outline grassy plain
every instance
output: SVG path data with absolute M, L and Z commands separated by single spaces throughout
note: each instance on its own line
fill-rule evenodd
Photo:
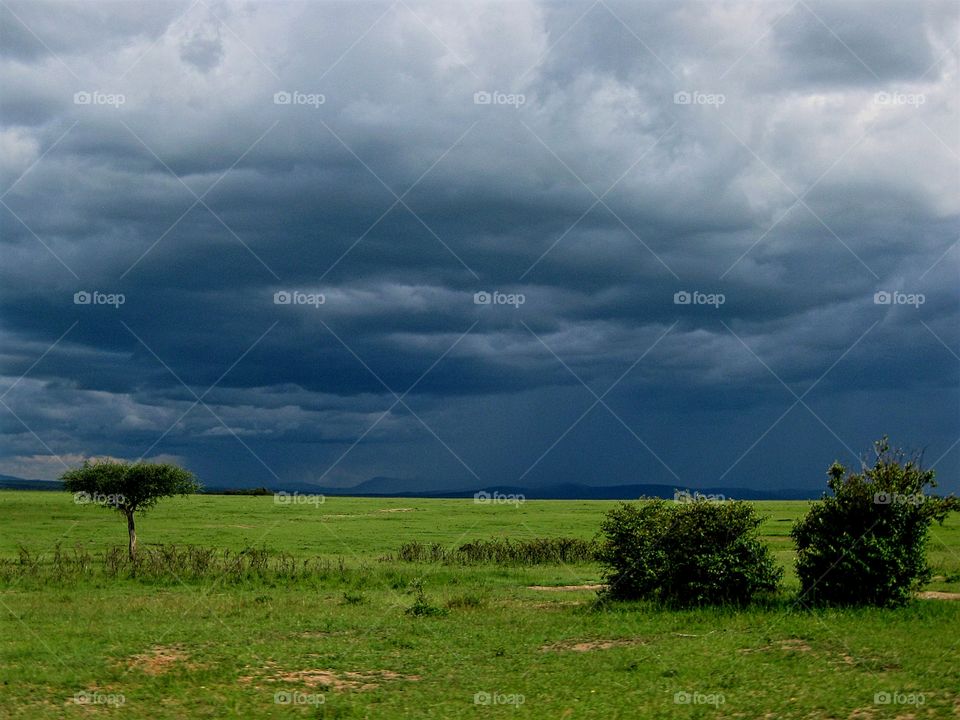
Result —
M 327 570 L 296 581 L 278 577 L 246 580 L 108 577 L 97 571 L 59 579 L 50 571 L 15 573 L 0 583 L 0 717 L 256 718 L 291 717 L 369 718 L 960 718 L 960 601 L 922 600 L 897 610 L 807 610 L 797 605 L 789 529 L 808 502 L 757 503 L 767 520 L 761 530 L 788 572 L 780 599 L 746 609 L 670 610 L 640 603 L 597 606 L 593 589 L 531 589 L 535 586 L 583 586 L 603 581 L 596 564 L 515 567 L 438 565 L 386 559 L 402 543 L 413 540 L 450 546 L 481 538 L 593 537 L 610 501 L 529 501 L 521 505 L 478 505 L 469 500 L 326 498 L 326 502 L 277 504 L 271 497 L 196 496 L 165 501 L 138 522 L 141 546 L 187 544 L 236 551 L 256 546 L 302 559 L 321 558 Z M 15 560 L 23 550 L 51 564 L 55 544 L 97 555 L 126 541 L 122 518 L 98 507 L 76 505 L 68 493 L 0 491 L 0 559 Z M 933 530 L 929 557 L 937 575 L 929 590 L 960 593 L 960 516 Z M 419 595 L 425 614 L 412 614 Z

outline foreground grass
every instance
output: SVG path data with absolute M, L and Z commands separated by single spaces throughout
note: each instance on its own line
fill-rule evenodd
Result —
M 50 718 L 110 715 L 140 718 L 226 717 L 437 718 L 495 717 L 640 718 L 815 718 L 956 717 L 960 710 L 960 663 L 956 663 L 960 602 L 920 601 L 900 610 L 806 610 L 793 606 L 790 589 L 769 605 L 740 610 L 672 611 L 638 603 L 596 607 L 590 590 L 542 591 L 529 586 L 597 584 L 602 578 L 596 564 L 507 568 L 378 561 L 407 540 L 451 544 L 503 535 L 592 537 L 608 502 L 530 502 L 519 508 L 474 506 L 470 501 L 330 499 L 322 506 L 275 506 L 270 498 L 204 497 L 172 501 L 146 517 L 140 528 L 142 542 L 184 542 L 237 550 L 252 545 L 330 561 L 329 571 L 300 582 L 253 580 L 238 583 L 91 577 L 56 582 L 27 574 L 0 587 L 0 717 Z M 78 540 L 94 553 L 123 541 L 123 523 L 104 510 L 74 506 L 67 494 L 0 493 L 0 556 L 14 557 L 19 545 L 47 553 L 59 539 L 68 547 Z M 932 589 L 960 590 L 960 523 L 955 515 L 935 536 L 930 552 L 940 575 Z M 790 561 L 789 528 L 805 503 L 759 504 L 769 519 L 763 530 L 783 562 Z M 874 704 L 876 693 L 923 696 L 921 706 Z M 475 704 L 476 693 L 487 693 L 508 704 Z M 412 615 L 419 591 L 431 614 Z M 676 703 L 689 697 L 706 703 Z

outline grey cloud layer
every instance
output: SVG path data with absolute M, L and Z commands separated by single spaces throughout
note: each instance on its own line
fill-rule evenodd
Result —
M 1 15 L 0 87 L 3 277 L 0 294 L 6 387 L 31 370 L 4 398 L 2 471 L 50 477 L 62 466 L 48 457 L 168 455 L 182 459 L 215 483 L 308 480 L 348 484 L 379 474 L 438 484 L 568 481 L 812 486 L 834 456 L 850 461 L 883 431 L 909 446 L 925 445 L 949 487 L 960 470 L 957 263 L 958 206 L 956 5 L 952 3 L 575 3 L 470 4 L 208 4 L 10 3 Z M 125 294 L 122 307 L 74 305 L 79 290 Z M 675 292 L 723 293 L 723 306 L 675 305 Z M 474 304 L 478 290 L 524 294 L 522 306 Z M 283 289 L 325 294 L 320 306 L 274 304 Z M 875 304 L 879 289 L 925 295 L 922 306 Z M 122 104 L 75 104 L 77 92 L 122 96 Z M 567 435 L 562 435 L 594 402 L 606 389 L 657 343 Z M 275 104 L 277 92 L 302 93 L 289 104 Z M 502 93 L 489 104 L 476 104 L 477 92 Z M 30 367 L 76 320 L 76 325 L 36 366 Z

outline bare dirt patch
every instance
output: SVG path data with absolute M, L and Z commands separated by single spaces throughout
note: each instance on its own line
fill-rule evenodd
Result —
M 327 631 L 321 630 L 312 630 L 310 631 L 304 631 L 297 634 L 297 637 L 306 638 L 324 638 L 348 635 L 352 633 L 346 630 Z
M 917 594 L 917 599 L 932 600 L 960 600 L 960 593 L 955 592 L 933 591 L 925 591 Z
M 157 676 L 169 671 L 178 664 L 188 668 L 195 668 L 193 664 L 187 663 L 188 656 L 182 647 L 174 645 L 165 646 L 157 645 L 144 653 L 131 656 L 126 664 L 129 669 L 141 671 L 148 675 Z
M 239 682 L 248 683 L 260 680 L 269 683 L 284 683 L 324 689 L 336 692 L 356 691 L 363 692 L 375 690 L 385 682 L 400 681 L 418 681 L 422 678 L 417 675 L 404 675 L 388 670 L 352 671 L 339 671 L 324 669 L 282 670 L 273 662 L 268 660 L 264 667 L 255 674 L 239 678 Z
M 555 592 L 565 592 L 585 590 L 600 590 L 605 588 L 606 584 L 583 584 L 581 585 L 545 586 L 536 585 L 532 586 L 527 586 L 527 589 L 540 591 Z
M 392 513 L 415 512 L 417 508 L 403 507 L 401 508 L 384 508 L 373 511 L 352 513 L 325 513 L 321 519 L 338 518 L 348 518 L 359 519 L 365 517 L 374 516 L 383 513 Z
M 554 601 L 550 602 L 533 603 L 532 607 L 540 609 L 557 609 L 570 607 L 583 606 L 587 604 L 585 601 Z
M 558 642 L 545 645 L 539 649 L 543 652 L 562 652 L 566 651 L 579 652 L 588 652 L 598 650 L 604 650 L 619 647 L 625 647 L 641 645 L 646 643 L 646 640 L 639 638 L 621 638 L 623 639 L 599 640 L 574 640 Z
M 743 648 L 739 652 L 745 654 L 760 652 L 765 652 L 776 649 L 789 652 L 801 652 L 803 653 L 812 652 L 812 647 L 804 640 L 796 638 L 788 638 L 774 643 L 755 648 Z

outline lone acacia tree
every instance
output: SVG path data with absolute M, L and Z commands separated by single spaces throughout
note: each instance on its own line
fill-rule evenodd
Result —
M 140 462 L 132 463 L 113 461 L 85 461 L 81 467 L 65 472 L 61 477 L 66 490 L 74 493 L 78 501 L 109 507 L 123 514 L 127 520 L 129 539 L 128 549 L 130 562 L 135 562 L 137 541 L 134 515 L 156 505 L 160 498 L 192 494 L 200 490 L 200 485 L 192 473 L 175 465 Z

